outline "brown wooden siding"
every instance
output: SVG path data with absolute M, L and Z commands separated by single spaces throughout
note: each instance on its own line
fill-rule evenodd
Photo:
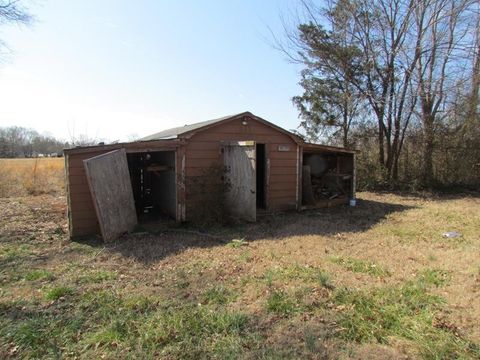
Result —
M 108 151 L 97 152 L 71 154 L 67 155 L 67 193 L 69 205 L 69 210 L 68 214 L 69 218 L 70 237 L 78 237 L 100 233 L 100 229 L 97 220 L 96 215 L 87 180 L 83 164 L 83 160 L 99 155 Z
M 268 173 L 269 183 L 267 187 L 267 205 L 269 210 L 275 211 L 280 210 L 293 209 L 297 207 L 297 145 L 290 136 L 250 118 L 247 126 L 241 124 L 242 119 L 238 119 L 225 123 L 217 125 L 192 135 L 186 144 L 186 169 L 187 185 L 192 182 L 192 178 L 203 175 L 207 167 L 224 164 L 221 152 L 221 141 L 254 141 L 258 143 L 266 144 L 266 150 L 269 166 Z M 194 213 L 195 208 L 199 206 L 198 198 L 193 191 L 187 191 L 186 205 L 187 209 L 187 220 L 189 213 Z M 279 151 L 279 146 L 288 146 L 290 151 Z
M 178 146 L 178 142 L 167 143 L 161 142 L 147 142 L 143 143 L 135 143 L 111 146 L 111 145 L 89 148 L 71 149 L 66 151 L 66 160 L 67 194 L 69 207 L 68 211 L 70 234 L 71 237 L 78 237 L 90 235 L 99 234 L 100 230 L 98 223 L 85 172 L 83 160 L 121 148 L 122 146 L 126 148 L 127 152 L 146 151 L 174 150 Z

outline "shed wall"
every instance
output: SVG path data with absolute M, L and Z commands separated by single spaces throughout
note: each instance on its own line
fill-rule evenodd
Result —
M 291 137 L 252 118 L 247 118 L 247 125 L 242 124 L 243 119 L 237 119 L 217 125 L 197 133 L 187 140 L 185 148 L 185 170 L 187 194 L 186 199 L 186 218 L 188 219 L 201 207 L 200 200 L 191 189 L 196 177 L 203 176 L 208 167 L 223 166 L 223 156 L 221 152 L 222 142 L 237 141 L 253 141 L 266 145 L 267 169 L 267 209 L 275 211 L 279 210 L 296 209 L 298 202 L 298 193 L 297 180 L 299 176 L 298 171 L 298 146 Z M 280 151 L 279 148 L 285 150 L 289 151 Z
M 70 237 L 78 237 L 96 234 L 100 234 L 100 228 L 97 219 L 84 167 L 83 160 L 112 151 L 113 150 L 124 147 L 127 152 L 170 150 L 176 150 L 177 144 L 172 142 L 167 144 L 163 142 L 146 142 L 142 143 L 119 144 L 116 146 L 101 146 L 89 148 L 65 150 L 65 163 L 67 196 Z

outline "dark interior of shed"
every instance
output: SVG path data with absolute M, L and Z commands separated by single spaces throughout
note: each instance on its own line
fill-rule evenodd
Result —
M 136 209 L 139 222 L 146 222 L 168 218 L 176 219 L 176 186 L 175 163 L 175 151 L 157 151 L 155 152 L 149 152 L 131 153 L 127 154 L 128 163 Z
M 256 144 L 256 205 L 258 209 L 266 209 L 266 155 L 265 144 Z
M 303 168 L 302 205 L 313 206 L 327 206 L 332 203 L 346 201 L 352 196 L 353 185 L 353 155 L 340 153 L 304 153 L 303 158 Z

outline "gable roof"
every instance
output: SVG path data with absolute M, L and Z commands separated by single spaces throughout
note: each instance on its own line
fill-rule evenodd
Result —
M 215 125 L 224 121 L 228 121 L 246 116 L 248 116 L 269 126 L 285 134 L 290 136 L 294 141 L 299 142 L 303 141 L 298 136 L 280 127 L 261 118 L 256 116 L 249 112 L 245 112 L 219 118 L 196 123 L 179 127 L 168 129 L 145 137 L 140 139 L 140 141 L 162 140 L 169 139 L 175 139 L 197 130 L 203 130 Z

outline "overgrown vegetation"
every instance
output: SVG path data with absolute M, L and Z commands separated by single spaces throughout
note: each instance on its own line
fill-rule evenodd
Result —
M 292 99 L 301 116 L 300 128 L 307 139 L 355 147 L 361 150 L 358 159 L 359 189 L 407 189 L 459 187 L 478 188 L 480 181 L 480 133 L 478 125 L 480 121 L 480 14 L 477 0 L 425 0 L 400 2 L 391 0 L 362 1 L 356 0 L 337 0 L 329 2 L 302 1 L 293 14 L 295 26 L 285 23 L 285 41 L 277 40 L 275 45 L 291 60 L 303 66 L 300 82 L 304 92 Z
M 216 224 L 229 224 L 231 220 L 226 202 L 227 193 L 230 189 L 230 185 L 227 179 L 227 169 L 222 165 L 213 165 L 209 167 L 201 170 L 201 174 L 198 176 L 187 177 L 187 185 L 186 187 L 190 201 L 189 214 L 190 219 L 197 225 L 204 226 L 210 226 Z M 201 204 L 200 206 L 195 204 Z

